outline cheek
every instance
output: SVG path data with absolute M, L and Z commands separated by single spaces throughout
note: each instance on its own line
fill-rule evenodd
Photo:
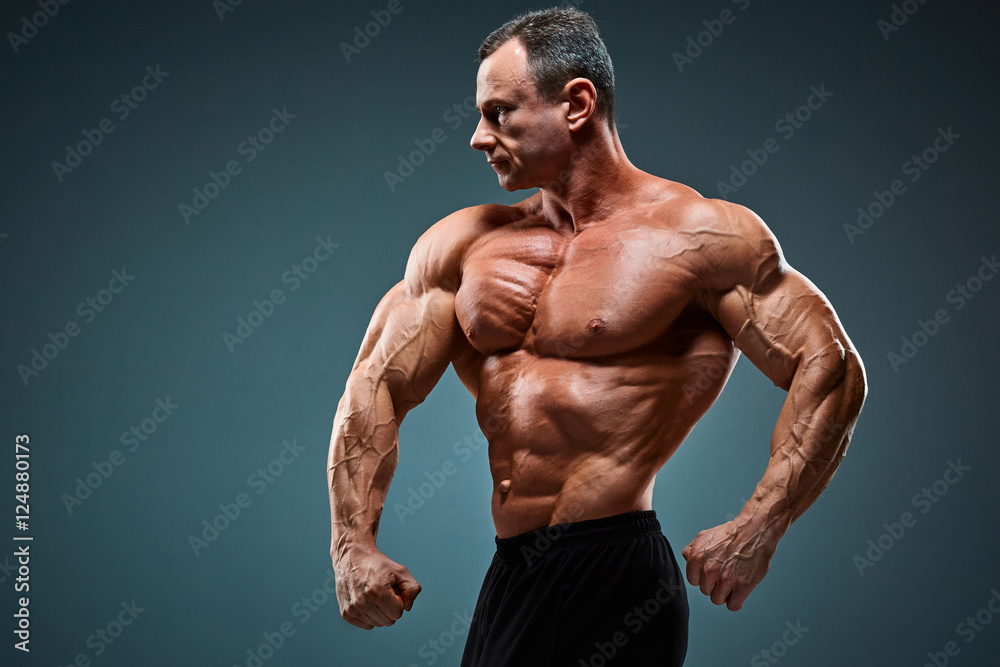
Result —
M 564 149 L 565 137 L 553 123 L 536 122 L 530 127 L 524 128 L 519 131 L 512 131 L 509 137 L 509 144 L 521 159 L 526 161 L 530 159 L 534 160 L 560 154 Z M 546 119 L 538 119 L 542 122 Z

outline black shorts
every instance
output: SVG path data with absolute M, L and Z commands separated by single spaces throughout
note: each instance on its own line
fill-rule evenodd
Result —
M 686 655 L 689 613 L 684 580 L 653 509 L 543 528 L 510 538 L 496 538 L 497 551 L 488 570 L 474 612 L 461 667 L 528 667 L 539 666 L 594 667 L 635 666 L 680 667 Z

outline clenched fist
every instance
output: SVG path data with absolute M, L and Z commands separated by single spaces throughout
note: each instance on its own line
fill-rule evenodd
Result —
M 402 616 L 404 610 L 409 611 L 421 588 L 407 568 L 393 561 L 373 547 L 344 553 L 334 565 L 337 595 L 341 616 L 350 623 L 365 630 L 392 625 Z
M 731 611 L 738 611 L 750 593 L 766 574 L 777 545 L 777 538 L 770 535 L 768 531 L 747 531 L 748 527 L 745 523 L 738 524 L 735 520 L 701 532 L 681 553 L 687 562 L 686 574 L 689 582 L 697 587 L 717 605 L 726 604 Z

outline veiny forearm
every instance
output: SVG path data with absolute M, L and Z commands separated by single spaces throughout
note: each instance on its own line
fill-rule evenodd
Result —
M 866 395 L 865 369 L 855 351 L 849 347 L 831 346 L 801 361 L 790 386 L 788 396 L 780 413 L 772 439 L 770 460 L 762 479 L 739 516 L 753 532 L 780 538 L 791 524 L 815 501 L 827 486 L 845 455 Z
M 386 495 L 398 461 L 398 424 L 389 389 L 380 377 L 371 377 L 362 364 L 351 374 L 336 413 L 329 454 L 327 475 L 331 506 L 332 530 L 331 555 L 336 562 L 352 546 L 373 547 Z
M 401 282 L 388 292 L 377 308 L 335 416 L 327 472 L 331 506 L 332 530 L 331 555 L 336 562 L 351 546 L 374 547 L 379 521 L 390 483 L 398 461 L 398 428 L 408 411 L 423 401 L 450 363 L 455 330 L 454 295 L 437 289 L 427 290 L 417 297 L 410 296 Z

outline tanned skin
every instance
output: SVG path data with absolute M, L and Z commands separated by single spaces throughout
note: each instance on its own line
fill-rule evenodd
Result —
M 484 153 L 506 191 L 539 187 L 539 193 L 513 206 L 488 205 L 461 210 L 432 225 L 413 246 L 403 278 L 378 304 L 336 412 L 328 463 L 332 521 L 332 555 L 342 618 L 363 629 L 392 625 L 411 606 L 421 587 L 407 569 L 376 549 L 378 525 L 398 457 L 398 428 L 408 411 L 423 401 L 450 364 L 476 400 L 477 419 L 486 437 L 493 484 L 492 515 L 498 537 L 509 537 L 545 526 L 651 509 L 654 477 L 719 395 L 741 351 L 776 385 L 788 391 L 771 439 L 771 456 L 762 479 L 736 519 L 699 533 L 683 551 L 688 580 L 716 603 L 737 611 L 766 573 L 780 537 L 827 486 L 844 455 L 867 392 L 864 366 L 829 302 L 816 286 L 785 262 L 776 239 L 760 218 L 742 206 L 702 197 L 689 187 L 644 173 L 628 161 L 613 123 L 596 112 L 596 90 L 587 78 L 569 81 L 554 101 L 539 99 L 521 44 L 513 38 L 480 63 L 476 99 L 482 117 L 470 144 Z

